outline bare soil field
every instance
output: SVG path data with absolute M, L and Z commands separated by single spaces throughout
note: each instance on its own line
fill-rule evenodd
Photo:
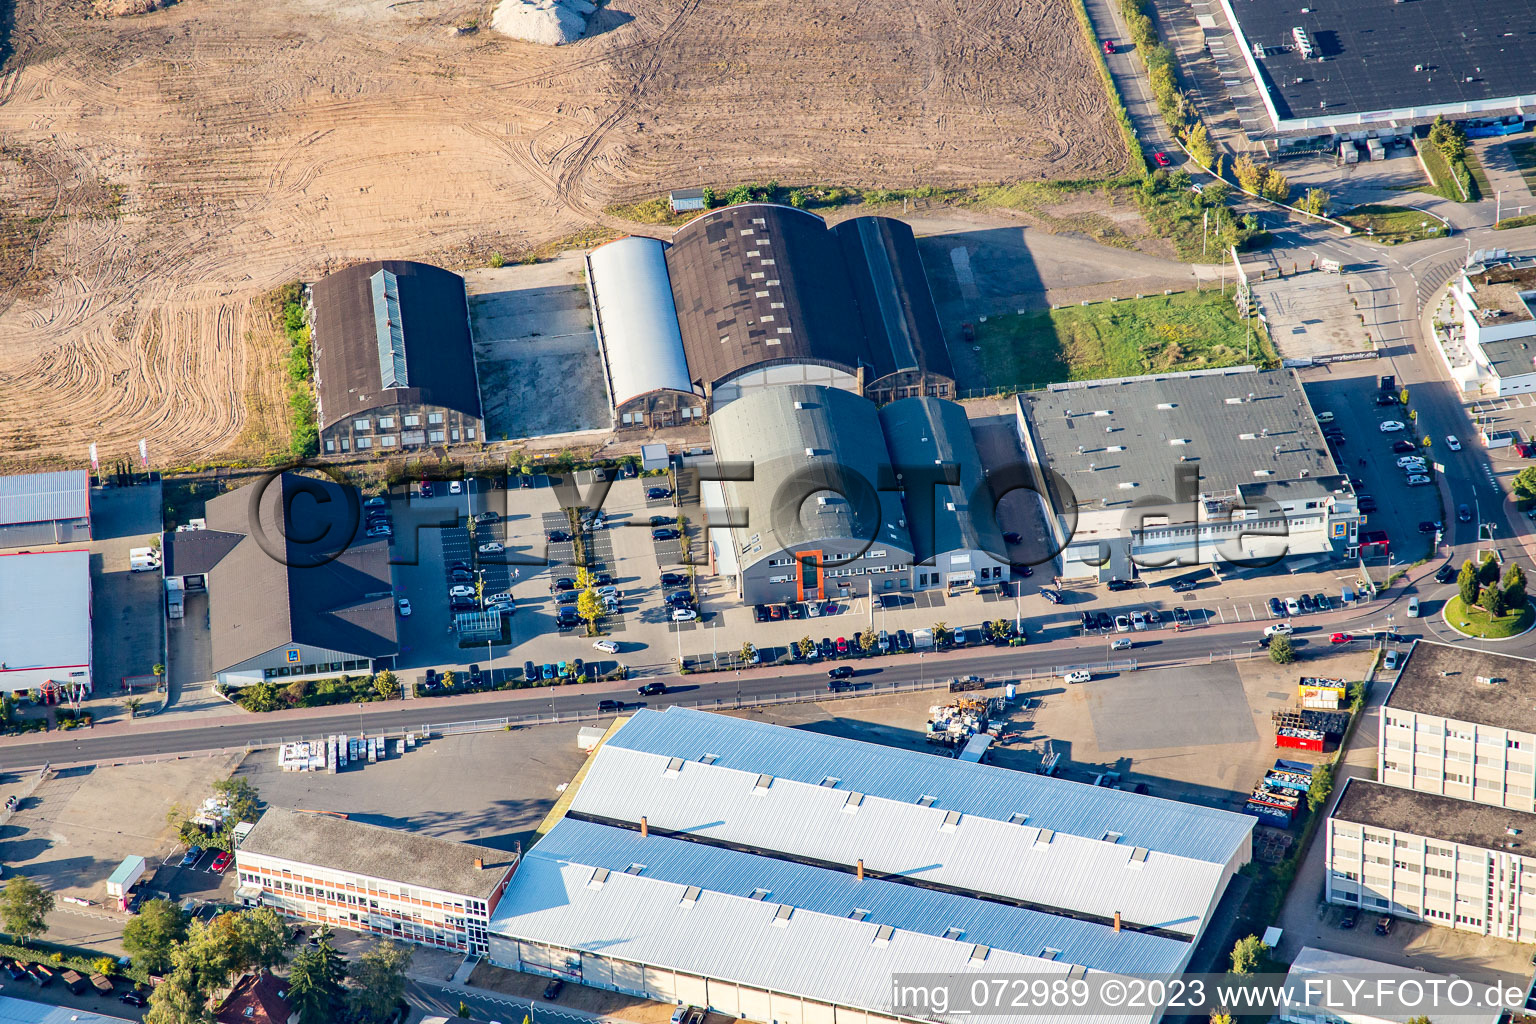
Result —
M 580 233 L 626 230 L 601 212 L 610 203 L 686 185 L 756 179 L 877 186 L 1092 177 L 1119 172 L 1125 157 L 1069 7 L 1051 0 L 802 0 L 610 0 L 578 44 L 549 49 L 462 27 L 488 23 L 489 5 L 468 0 L 189 0 L 136 17 L 105 17 L 97 0 L 15 0 L 12 54 L 0 79 L 0 426 L 0 461 L 80 461 L 93 439 L 107 459 L 127 456 L 142 436 L 158 466 L 204 461 L 266 443 L 283 408 L 275 347 L 258 296 L 285 280 L 313 278 L 361 258 L 424 258 L 457 267 L 483 265 L 491 251 L 520 256 Z

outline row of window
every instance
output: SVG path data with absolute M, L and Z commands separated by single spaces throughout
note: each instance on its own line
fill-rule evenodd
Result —
M 358 436 L 355 440 L 355 448 L 359 451 L 370 450 L 377 439 L 379 448 L 391 448 L 399 446 L 400 440 L 396 435 L 386 434 L 375 437 Z M 424 443 L 444 443 L 447 438 L 443 429 L 428 430 L 424 435 L 420 432 L 404 434 L 403 445 L 410 446 Z M 346 453 L 352 446 L 352 439 L 344 437 L 340 439 L 339 450 Z M 326 439 L 326 452 L 334 452 L 338 450 L 336 439 Z M 460 431 L 455 427 L 449 433 L 452 443 L 460 442 Z M 472 427 L 466 430 L 468 440 L 474 440 L 476 436 L 476 429 Z
M 365 659 L 275 667 L 262 669 L 265 680 L 291 676 L 306 676 L 326 672 L 344 672 L 357 671 L 361 672 L 370 670 L 370 662 Z
M 367 432 L 373 429 L 372 421 L 367 418 L 358 418 L 353 421 L 354 430 Z M 395 416 L 381 416 L 378 421 L 378 429 L 383 430 L 389 430 L 395 428 Z M 404 427 L 414 427 L 420 425 L 421 417 L 417 414 L 410 414 L 402 417 Z M 428 413 L 427 418 L 428 424 L 433 425 L 443 424 L 445 417 L 443 413 Z
M 435 899 L 431 891 L 403 885 L 383 883 L 361 876 L 355 876 L 353 881 L 345 882 L 337 880 L 312 877 L 301 872 L 259 864 L 240 863 L 239 867 L 240 877 L 266 887 L 274 889 L 284 880 L 342 891 L 357 893 L 443 910 L 487 914 L 486 901 L 472 898 L 464 901 Z

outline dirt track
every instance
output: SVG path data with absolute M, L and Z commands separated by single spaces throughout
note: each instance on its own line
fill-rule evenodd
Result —
M 205 460 L 264 430 L 247 410 L 281 405 L 276 367 L 255 356 L 253 298 L 276 284 L 369 257 L 423 257 L 459 267 L 543 245 L 603 222 L 606 205 L 688 184 L 774 178 L 788 182 L 893 186 L 1095 176 L 1119 169 L 1118 139 L 1068 6 L 1056 0 L 807 0 L 790 6 L 779 0 L 611 0 L 583 42 L 554 50 L 454 28 L 488 9 L 466 0 L 188 0 L 153 14 L 116 20 L 90 16 L 91 0 L 17 0 L 14 55 L 0 83 L 0 437 L 0 460 L 78 460 L 93 439 L 105 458 L 124 456 L 142 435 L 159 465 Z

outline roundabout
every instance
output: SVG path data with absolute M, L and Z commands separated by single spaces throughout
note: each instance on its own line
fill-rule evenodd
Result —
M 1445 623 L 1454 631 L 1466 637 L 1493 641 L 1513 639 L 1522 636 L 1536 626 L 1536 612 L 1529 602 L 1496 618 L 1490 616 L 1480 608 L 1465 606 L 1459 594 L 1446 601 L 1442 613 Z

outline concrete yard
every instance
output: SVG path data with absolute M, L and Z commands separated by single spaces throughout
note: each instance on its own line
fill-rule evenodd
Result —
M 486 441 L 493 441 L 604 429 L 610 424 L 603 370 L 591 321 L 582 253 L 569 252 L 549 262 L 469 271 L 465 276 L 484 413 Z

